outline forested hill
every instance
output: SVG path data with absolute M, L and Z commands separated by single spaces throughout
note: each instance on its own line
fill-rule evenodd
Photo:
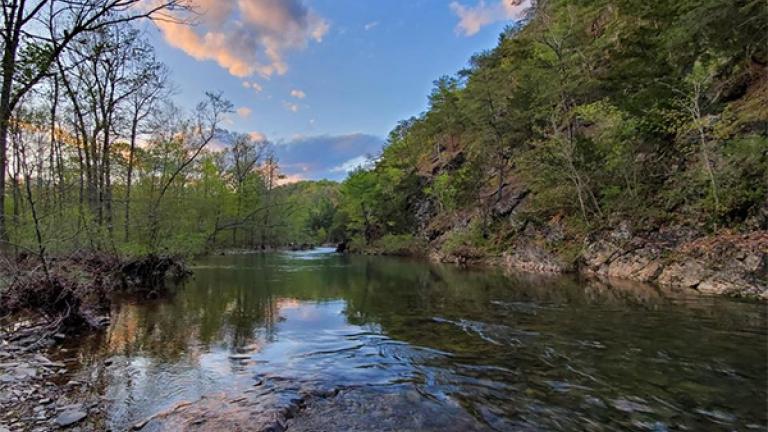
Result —
M 686 0 L 645 2 L 632 0 L 535 1 L 526 19 L 501 34 L 497 47 L 473 56 L 466 70 L 436 80 L 428 111 L 397 125 L 375 166 L 354 172 L 342 186 L 343 198 L 337 222 L 345 227 L 353 247 L 371 251 L 401 253 L 427 252 L 445 261 L 465 261 L 501 257 L 512 266 L 549 270 L 580 269 L 604 274 L 720 290 L 765 288 L 768 198 L 768 4 L 763 0 Z M 718 266 L 727 263 L 739 275 L 723 276 Z M 729 262 L 732 250 L 743 254 Z

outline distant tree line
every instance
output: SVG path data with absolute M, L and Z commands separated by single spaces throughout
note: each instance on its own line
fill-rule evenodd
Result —
M 0 240 L 5 251 L 32 252 L 41 256 L 84 248 L 134 254 L 157 252 L 196 253 L 224 247 L 269 248 L 293 242 L 319 243 L 330 240 L 328 218 L 316 212 L 336 208 L 338 186 L 328 183 L 281 186 L 283 177 L 270 143 L 259 137 L 224 130 L 224 121 L 232 111 L 232 105 L 219 93 L 206 93 L 202 101 L 192 109 L 179 107 L 172 102 L 174 91 L 170 73 L 136 23 L 140 20 L 177 20 L 194 5 L 185 0 L 146 2 L 138 0 L 2 0 L 2 83 L 0 95 L 0 173 Z

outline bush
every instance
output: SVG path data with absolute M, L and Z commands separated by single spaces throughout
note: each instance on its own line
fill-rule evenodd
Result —
M 388 234 L 373 243 L 372 248 L 374 253 L 383 255 L 402 256 L 420 256 L 424 254 L 425 250 L 425 246 L 424 242 L 408 234 L 398 235 Z
M 486 256 L 489 243 L 483 234 L 482 222 L 473 219 L 466 228 L 452 231 L 447 236 L 443 243 L 442 248 L 443 252 L 460 260 L 474 259 L 478 259 Z
M 733 141 L 725 145 L 722 152 L 722 163 L 718 173 L 720 202 L 720 207 L 717 215 L 721 223 L 729 224 L 740 223 L 753 214 L 763 204 L 768 191 L 768 139 L 756 136 Z

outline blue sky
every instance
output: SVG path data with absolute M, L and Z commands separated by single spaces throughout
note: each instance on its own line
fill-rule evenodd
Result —
M 433 81 L 442 75 L 451 74 L 464 67 L 472 54 L 495 46 L 500 31 L 520 13 L 504 0 L 460 0 L 456 2 L 436 0 L 197 0 L 202 13 L 198 25 L 185 29 L 165 24 L 151 34 L 159 55 L 171 68 L 173 80 L 179 91 L 177 101 L 184 106 L 192 106 L 208 91 L 220 91 L 239 109 L 224 126 L 235 131 L 262 134 L 274 143 L 283 171 L 293 179 L 343 179 L 347 171 L 368 154 L 375 154 L 380 150 L 387 134 L 396 122 L 424 111 Z

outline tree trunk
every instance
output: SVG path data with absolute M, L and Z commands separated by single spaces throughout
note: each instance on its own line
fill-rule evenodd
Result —
M 126 192 L 125 212 L 124 221 L 124 239 L 126 243 L 130 240 L 130 214 L 131 198 L 132 178 L 136 144 L 138 125 L 138 111 L 136 111 L 132 120 L 131 129 L 129 154 L 127 171 Z
M 17 12 L 16 20 L 3 30 L 5 42 L 2 61 L 2 86 L 0 90 L 0 243 L 0 249 L 4 248 L 5 242 L 9 240 L 6 221 L 5 208 L 5 198 L 7 163 L 7 147 L 13 109 L 12 102 L 13 79 L 15 74 L 16 58 L 20 34 L 20 28 L 19 21 L 23 13 L 22 8 L 14 12 L 15 2 L 10 8 L 9 15 L 13 16 Z
M 3 79 L 2 88 L 0 91 L 0 243 L 9 240 L 6 223 L 5 204 L 6 175 L 7 171 L 7 146 L 10 127 L 12 110 L 11 103 L 11 97 L 13 69 L 13 59 L 9 57 L 8 51 L 7 47 L 3 62 Z

